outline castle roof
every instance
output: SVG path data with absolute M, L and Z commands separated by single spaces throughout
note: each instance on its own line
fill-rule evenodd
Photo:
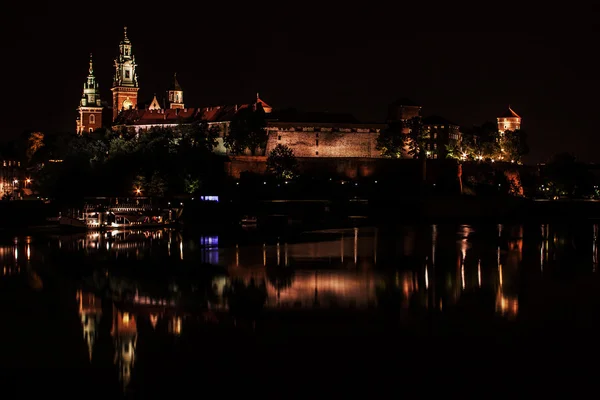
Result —
M 262 106 L 266 112 L 270 111 L 271 107 L 257 96 L 257 100 L 252 103 L 216 106 L 208 107 L 164 109 L 134 109 L 122 110 L 118 115 L 113 124 L 116 125 L 160 125 L 182 123 L 187 123 L 195 121 L 220 122 L 231 121 L 240 110 L 258 105 Z
M 512 110 L 510 106 L 509 105 L 508 110 L 506 110 L 501 116 L 500 114 L 499 118 L 521 118 L 516 112 Z
M 182 89 L 177 79 L 176 73 L 175 72 L 171 88 L 170 90 L 181 91 L 182 91 Z
M 113 123 L 116 125 L 154 125 L 173 124 L 183 122 L 190 122 L 203 120 L 209 122 L 219 122 L 230 121 L 237 112 L 241 109 L 249 106 L 249 104 L 238 106 L 234 105 L 198 108 L 169 109 L 151 110 L 130 109 L 121 111 Z

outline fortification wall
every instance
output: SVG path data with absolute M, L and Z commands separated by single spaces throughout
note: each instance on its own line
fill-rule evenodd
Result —
M 292 148 L 296 157 L 330 157 L 340 158 L 357 157 L 362 158 L 379 157 L 380 153 L 376 148 L 376 142 L 378 133 L 372 132 L 336 132 L 294 131 L 270 130 L 267 145 L 267 155 L 276 145 L 281 144 Z

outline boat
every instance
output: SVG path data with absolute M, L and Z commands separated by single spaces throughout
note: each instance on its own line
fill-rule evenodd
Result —
M 120 229 L 135 228 L 143 228 L 162 227 L 169 226 L 174 223 L 173 215 L 180 215 L 174 210 L 169 209 L 159 210 L 153 210 L 146 207 L 129 207 L 125 209 L 122 207 L 109 207 L 87 206 L 81 212 L 78 210 L 70 210 L 66 213 L 59 216 L 58 221 L 61 228 L 72 230 L 88 230 L 92 229 L 96 230 L 122 228 Z

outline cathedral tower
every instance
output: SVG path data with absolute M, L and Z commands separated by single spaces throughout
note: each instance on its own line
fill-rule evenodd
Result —
M 77 133 L 81 135 L 85 132 L 92 132 L 96 129 L 102 127 L 102 112 L 103 108 L 100 100 L 98 84 L 94 75 L 92 57 L 90 53 L 89 68 L 89 73 L 85 84 L 84 85 L 83 93 L 78 110 L 79 114 L 77 121 Z
M 175 108 L 184 109 L 183 96 L 183 92 L 181 87 L 178 81 L 175 72 L 173 80 L 173 83 L 171 87 L 168 91 L 168 99 L 171 109 L 177 109 Z
M 119 56 L 114 60 L 115 72 L 112 90 L 113 94 L 113 122 L 121 110 L 128 109 L 133 109 L 137 107 L 137 93 L 139 89 L 135 58 L 132 53 L 131 43 L 127 35 L 127 29 L 125 26 L 124 31 L 124 39 L 120 42 L 119 49 Z

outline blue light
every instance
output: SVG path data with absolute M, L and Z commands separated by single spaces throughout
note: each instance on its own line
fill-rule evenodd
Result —
M 219 196 L 200 196 L 200 200 L 203 201 L 219 202 Z

